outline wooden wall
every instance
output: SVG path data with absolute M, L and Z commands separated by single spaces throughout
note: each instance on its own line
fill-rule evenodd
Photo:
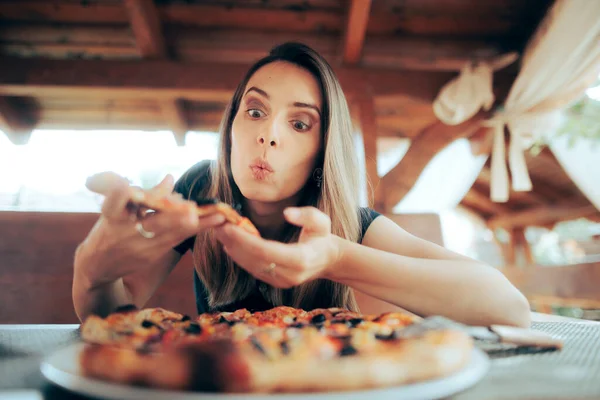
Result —
M 0 323 L 78 323 L 73 306 L 71 294 L 74 251 L 98 218 L 98 214 L 85 213 L 0 212 Z M 193 290 L 193 266 L 190 254 L 187 254 L 149 302 L 148 307 L 159 306 L 195 316 L 195 304 Z M 441 244 L 441 232 L 439 218 L 435 215 L 416 215 L 390 215 L 398 223 L 412 233 Z
M 71 294 L 73 263 L 73 257 L 76 246 L 83 240 L 97 219 L 99 214 L 60 213 L 0 212 L 0 323 L 79 323 L 74 311 Z M 150 301 L 149 306 L 163 306 L 184 313 L 194 315 L 195 311 L 193 292 L 193 272 L 191 258 L 188 254 L 160 288 Z

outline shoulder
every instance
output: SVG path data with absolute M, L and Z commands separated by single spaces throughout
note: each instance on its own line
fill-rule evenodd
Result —
M 197 163 L 188 169 L 176 182 L 174 186 L 174 192 L 179 193 L 186 199 L 195 198 L 198 193 L 210 183 L 210 172 L 212 161 L 210 160 L 204 160 Z
M 370 208 L 366 207 L 359 207 L 359 219 L 361 228 L 361 232 L 359 240 L 359 243 L 362 243 L 364 237 L 371 224 L 375 219 L 381 215 L 381 214 L 374 210 Z

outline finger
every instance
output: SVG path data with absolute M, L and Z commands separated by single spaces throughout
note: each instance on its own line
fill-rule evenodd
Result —
M 220 227 L 215 230 L 217 239 L 226 247 L 228 252 L 240 266 L 247 266 L 254 270 L 249 272 L 257 273 L 273 262 L 285 268 L 294 269 L 301 269 L 304 265 L 304 255 L 300 247 L 296 244 L 286 244 L 257 237 L 229 223 Z
M 327 234 L 331 233 L 331 218 L 321 211 L 314 207 L 289 207 L 284 210 L 284 215 L 287 221 L 292 224 L 303 227 L 305 231 L 315 234 Z
M 128 205 L 130 201 L 138 196 L 138 193 L 132 190 L 127 182 L 123 181 L 113 181 L 111 190 L 108 190 L 101 208 L 102 214 L 109 219 L 116 220 L 121 220 L 128 219 L 130 215 L 130 211 L 136 211 L 134 210 L 129 210 Z
M 85 186 L 90 190 L 96 193 L 100 194 L 107 195 L 116 188 L 124 186 L 129 186 L 129 183 L 127 179 L 111 171 L 107 171 L 91 175 L 86 181 Z
M 163 237 L 165 241 L 179 241 L 191 236 L 203 230 L 220 226 L 226 222 L 223 215 L 217 213 L 202 217 L 198 217 L 192 208 L 191 209 L 187 211 L 176 211 L 172 212 L 168 211 L 157 213 L 153 213 L 144 218 L 142 222 L 145 230 L 153 232 L 158 237 Z
M 174 185 L 174 179 L 171 174 L 167 174 L 159 183 L 150 190 L 154 194 L 159 197 L 166 196 L 170 195 L 173 191 Z

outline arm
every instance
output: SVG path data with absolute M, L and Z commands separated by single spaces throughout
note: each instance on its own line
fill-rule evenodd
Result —
M 350 286 L 359 291 L 363 301 L 369 297 L 407 309 L 419 315 L 425 316 L 440 314 L 468 324 L 479 325 L 500 324 L 526 326 L 530 324 L 529 304 L 524 296 L 496 269 L 450 251 L 442 247 L 410 235 L 395 223 L 381 215 L 371 225 L 361 245 L 337 238 L 341 250 L 339 259 L 327 273 L 327 278 Z
M 100 174 L 89 181 L 88 186 L 91 190 L 106 196 L 99 219 L 84 241 L 78 247 L 75 254 L 72 293 L 75 310 L 81 321 L 91 314 L 106 315 L 121 305 L 133 303 L 141 309 L 157 288 L 166 278 L 180 259 L 180 254 L 173 250 L 175 246 L 204 229 L 217 226 L 224 222 L 224 217 L 217 213 L 198 217 L 195 203 L 189 202 L 189 207 L 179 207 L 149 214 L 143 217 L 143 228 L 155 234 L 152 238 L 144 238 L 136 229 L 135 213 L 128 204 L 133 195 L 128 182 L 115 174 Z M 166 179 L 151 190 L 160 195 L 170 195 L 173 187 L 172 179 Z
M 134 266 L 134 269 L 138 271 L 109 282 L 98 282 L 86 271 L 93 266 L 95 270 L 101 260 L 90 258 L 86 259 L 80 244 L 76 252 L 76 265 L 82 266 L 75 269 L 72 293 L 76 314 L 81 321 L 91 314 L 105 316 L 120 306 L 127 304 L 135 304 L 138 308 L 142 308 L 150 298 L 158 287 L 163 283 L 182 256 L 175 251 L 170 250 L 153 260 L 149 260 L 142 265 Z

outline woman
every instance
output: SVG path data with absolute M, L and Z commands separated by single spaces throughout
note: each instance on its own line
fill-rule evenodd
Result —
M 495 269 L 410 235 L 386 217 L 358 205 L 359 173 L 353 147 L 351 121 L 347 104 L 340 86 L 327 62 L 311 49 L 299 44 L 288 43 L 275 48 L 252 68 L 238 87 L 224 114 L 219 155 L 216 163 L 201 162 L 189 170 L 174 186 L 174 192 L 189 200 L 186 211 L 168 211 L 147 215 L 136 230 L 128 204 L 134 193 L 125 179 L 110 173 L 100 174 L 88 179 L 88 188 L 106 196 L 98 222 L 77 250 L 74 267 L 73 299 L 78 316 L 83 319 L 91 313 L 105 315 L 120 305 L 132 303 L 142 308 L 187 250 L 193 250 L 195 262 L 195 290 L 199 312 L 245 308 L 258 310 L 284 304 L 306 309 L 337 306 L 358 310 L 364 313 L 379 313 L 402 308 L 423 316 L 438 314 L 469 324 L 529 325 L 529 307 L 525 298 Z M 238 207 L 260 231 L 261 237 L 251 235 L 228 223 L 218 213 L 200 218 L 191 211 L 196 202 L 206 198 L 216 198 Z M 168 196 L 173 190 L 173 179 L 168 175 L 153 191 Z

